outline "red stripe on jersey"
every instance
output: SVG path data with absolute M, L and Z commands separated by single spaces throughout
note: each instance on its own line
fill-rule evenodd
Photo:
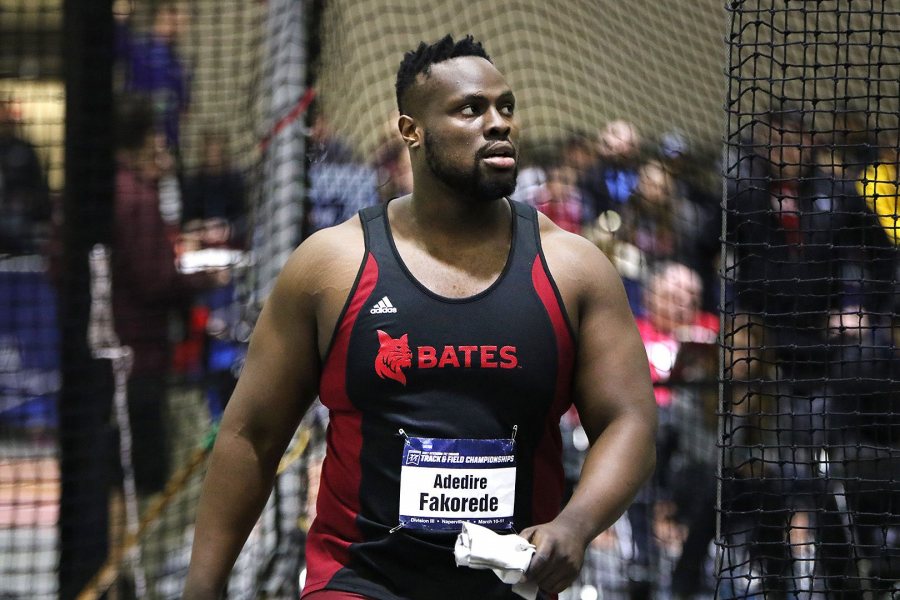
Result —
M 356 519 L 360 509 L 359 491 L 360 485 L 361 415 L 349 400 L 346 389 L 346 376 L 348 349 L 351 333 L 359 313 L 374 289 L 378 279 L 378 265 L 370 252 L 343 319 L 338 325 L 333 344 L 323 369 L 320 384 L 320 399 L 331 412 L 326 441 L 327 445 L 326 459 L 323 464 L 317 503 L 317 515 L 310 529 L 306 545 L 307 569 L 307 582 L 303 592 L 311 592 L 323 588 L 337 571 L 348 564 L 350 556 L 349 549 L 352 543 L 361 540 L 362 536 L 356 524 Z
M 552 520 L 559 512 L 564 489 L 564 474 L 562 468 L 562 446 L 559 425 L 560 418 L 571 404 L 571 384 L 574 359 L 574 342 L 564 314 L 562 305 L 540 254 L 535 260 L 532 267 L 532 280 L 534 288 L 546 310 L 554 331 L 557 349 L 557 366 L 555 394 L 546 422 L 545 429 L 536 448 L 533 476 L 533 494 L 532 517 L 536 525 Z

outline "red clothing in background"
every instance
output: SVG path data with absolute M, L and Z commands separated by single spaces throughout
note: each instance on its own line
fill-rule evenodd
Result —
M 664 383 L 669 379 L 681 342 L 688 341 L 712 343 L 716 341 L 719 327 L 719 320 L 716 315 L 705 312 L 699 312 L 693 324 L 680 329 L 675 333 L 664 333 L 657 329 L 647 317 L 636 317 L 636 323 L 647 352 L 651 375 L 651 379 L 654 384 Z M 654 385 L 654 392 L 658 406 L 667 406 L 671 403 L 672 391 L 666 386 Z
M 113 258 L 113 300 L 116 331 L 123 345 L 130 346 L 134 353 L 133 375 L 164 374 L 168 371 L 170 352 L 169 327 L 169 311 L 190 298 L 191 280 L 177 271 L 172 240 L 174 232 L 163 220 L 160 213 L 157 182 L 143 179 L 130 169 L 120 166 L 116 179 L 116 186 Z
M 567 196 L 560 198 L 553 198 L 546 189 L 541 188 L 534 196 L 534 207 L 545 215 L 559 227 L 567 231 L 577 234 L 581 232 L 582 205 L 577 196 Z

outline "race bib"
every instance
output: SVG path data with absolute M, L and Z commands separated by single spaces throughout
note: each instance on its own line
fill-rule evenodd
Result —
M 459 530 L 461 521 L 470 522 L 494 529 L 511 529 L 513 525 L 516 476 L 515 443 L 514 439 L 441 439 L 408 437 L 403 449 L 401 475 L 399 514 L 400 525 L 406 528 L 432 530 Z

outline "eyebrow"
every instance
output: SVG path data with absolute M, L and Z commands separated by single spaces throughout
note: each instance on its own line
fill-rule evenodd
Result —
M 454 102 L 462 102 L 485 101 L 487 100 L 487 96 L 481 92 L 476 92 L 474 93 L 470 93 L 454 99 Z M 498 100 L 511 100 L 515 102 L 516 98 L 512 90 L 506 90 L 498 96 Z

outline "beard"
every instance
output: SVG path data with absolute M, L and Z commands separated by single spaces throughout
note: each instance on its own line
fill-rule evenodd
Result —
M 426 164 L 435 176 L 442 182 L 449 187 L 464 193 L 476 201 L 487 202 L 512 194 L 516 188 L 518 164 L 512 170 L 495 173 L 486 172 L 480 167 L 482 158 L 480 150 L 477 154 L 471 168 L 467 170 L 463 168 L 448 164 L 444 159 L 440 149 L 441 143 L 440 138 L 430 134 L 426 130 L 424 140 Z

